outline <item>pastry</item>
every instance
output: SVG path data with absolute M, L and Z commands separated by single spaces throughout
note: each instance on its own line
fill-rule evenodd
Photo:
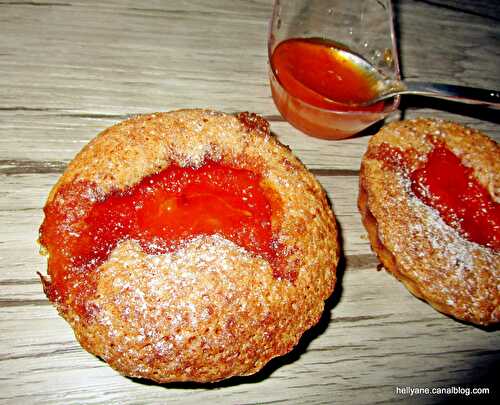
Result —
M 324 302 L 333 292 L 339 251 L 335 218 L 319 183 L 292 153 L 271 135 L 267 121 L 252 113 L 229 115 L 213 111 L 193 109 L 139 116 L 120 123 L 102 132 L 77 155 L 49 194 L 39 238 L 43 253 L 48 255 L 48 276 L 41 276 L 45 293 L 72 327 L 81 345 L 124 375 L 163 382 L 184 381 L 213 382 L 234 376 L 254 374 L 271 359 L 291 351 L 303 333 L 317 323 L 324 309 Z
M 384 127 L 371 139 L 362 161 L 360 177 L 359 209 L 372 246 L 384 267 L 398 279 L 416 296 L 426 301 L 436 309 L 457 319 L 481 325 L 496 324 L 500 319 L 500 152 L 499 145 L 480 132 L 449 122 L 427 119 L 394 122 Z

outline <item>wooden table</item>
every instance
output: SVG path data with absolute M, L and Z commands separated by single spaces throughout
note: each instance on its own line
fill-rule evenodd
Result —
M 396 393 L 396 387 L 465 386 L 470 384 L 498 391 L 500 332 L 479 329 L 441 315 L 416 298 L 385 271 L 377 271 L 377 259 L 372 253 L 356 207 L 359 163 L 370 136 L 334 142 L 310 138 L 297 131 L 280 117 L 271 98 L 267 78 L 266 34 L 271 8 L 270 0 L 238 1 L 142 1 L 6 0 L 0 4 L 0 401 L 13 404 L 152 403 L 325 403 L 434 402 L 464 398 L 459 396 L 409 396 Z M 163 386 L 124 378 L 78 346 L 71 329 L 44 297 L 35 271 L 45 272 L 46 260 L 39 256 L 36 242 L 45 198 L 70 159 L 100 130 L 133 114 L 177 109 L 187 107 L 207 107 L 230 112 L 245 110 L 260 113 L 272 123 L 272 130 L 315 173 L 328 192 L 341 227 L 346 267 L 322 320 L 291 354 L 273 362 L 260 375 L 210 386 L 179 384 Z M 493 88 L 500 86 L 500 3 L 486 0 L 470 2 L 437 0 L 421 1 L 395 1 L 403 71 L 406 77 Z M 469 124 L 500 140 L 499 112 L 407 97 L 402 117 L 429 116 L 445 118 Z

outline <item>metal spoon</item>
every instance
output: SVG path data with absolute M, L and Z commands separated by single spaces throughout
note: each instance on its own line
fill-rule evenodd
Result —
M 478 88 L 447 84 L 424 82 L 400 81 L 392 81 L 394 82 L 385 83 L 379 92 L 377 97 L 361 104 L 364 106 L 372 104 L 398 95 L 407 94 L 437 98 L 449 100 L 463 103 L 479 105 L 500 109 L 500 92 L 495 90 L 489 90 Z
M 371 105 L 383 100 L 404 94 L 408 94 L 438 98 L 465 103 L 485 106 L 497 109 L 500 109 L 500 91 L 448 84 L 394 80 L 386 77 L 371 64 L 360 56 L 345 50 L 338 49 L 344 58 L 349 59 L 352 63 L 357 65 L 363 70 L 374 84 L 376 90 L 377 96 L 370 100 L 364 102 L 350 103 L 350 105 L 362 106 L 362 107 Z

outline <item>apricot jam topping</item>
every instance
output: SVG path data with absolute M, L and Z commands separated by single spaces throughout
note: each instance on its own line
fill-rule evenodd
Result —
M 449 150 L 442 142 L 432 142 L 436 145 L 428 155 L 424 164 L 409 173 L 412 191 L 422 202 L 438 211 L 444 222 L 455 229 L 466 239 L 491 248 L 495 250 L 500 250 L 500 204 L 494 201 L 488 191 L 476 179 L 471 168 L 464 166 L 458 157 Z M 412 150 L 403 152 L 386 144 L 381 144 L 375 157 L 391 167 L 398 165 L 403 169 L 408 168 Z
M 250 252 L 265 258 L 272 265 L 275 277 L 287 277 L 281 272 L 280 257 L 281 246 L 274 238 L 271 222 L 272 211 L 279 207 L 277 197 L 261 185 L 261 175 L 249 170 L 233 168 L 208 160 L 201 168 L 181 167 L 174 163 L 160 172 L 144 178 L 137 184 L 123 191 L 114 191 L 106 195 L 98 195 L 95 185 L 83 182 L 70 183 L 60 188 L 55 197 L 45 208 L 45 219 L 40 230 L 40 243 L 48 249 L 50 284 L 46 281 L 44 287 L 50 300 L 67 299 L 71 294 L 73 305 L 79 314 L 85 314 L 85 299 L 95 288 L 95 270 L 106 261 L 110 253 L 120 241 L 131 239 L 137 241 L 147 254 L 162 254 L 174 250 L 184 241 L 199 235 L 219 234 Z
M 380 112 L 386 107 L 383 101 L 366 107 L 357 107 L 340 104 L 344 103 L 360 103 L 368 101 L 377 96 L 376 85 L 372 77 L 364 70 L 345 56 L 345 49 L 338 44 L 324 39 L 314 38 L 293 38 L 281 42 L 272 53 L 271 60 L 271 68 L 285 90 L 295 97 L 314 106 L 329 110 L 342 111 L 361 111 Z

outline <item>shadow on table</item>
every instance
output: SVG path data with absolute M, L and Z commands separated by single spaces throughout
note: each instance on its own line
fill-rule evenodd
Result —
M 409 119 L 417 116 L 427 118 L 442 118 L 437 116 L 435 112 L 430 110 L 440 111 L 451 114 L 465 116 L 484 121 L 490 122 L 496 124 L 500 124 L 500 115 L 499 110 L 482 106 L 461 103 L 434 98 L 406 95 L 401 97 L 399 108 L 400 115 L 399 120 Z M 384 125 L 384 121 L 379 121 L 357 134 L 351 138 L 369 137 L 375 135 Z M 419 110 L 423 111 L 419 115 Z M 454 120 L 450 116 L 449 120 Z M 408 117 L 409 113 L 412 116 Z
M 430 400 L 429 404 L 462 404 L 466 403 L 485 404 L 499 404 L 500 394 L 498 382 L 498 378 L 500 371 L 500 353 L 496 350 L 497 356 L 492 356 L 491 351 L 478 352 L 470 362 L 469 365 L 471 371 L 470 374 L 458 379 L 451 384 L 449 382 L 442 385 L 445 387 L 455 387 L 463 392 L 468 390 L 468 394 L 442 395 L 437 396 L 435 401 Z M 488 389 L 490 392 L 481 394 L 477 393 L 473 393 L 473 389 Z M 440 386 L 437 382 L 435 385 Z
M 466 116 L 477 119 L 490 122 L 496 124 L 500 124 L 500 117 L 499 110 L 494 109 L 481 106 L 461 103 L 433 98 L 407 95 L 402 97 L 401 102 L 399 107 L 402 113 L 402 119 L 405 119 L 408 112 L 420 109 L 429 109 L 438 110 L 452 114 Z M 426 111 L 425 115 L 429 115 Z

